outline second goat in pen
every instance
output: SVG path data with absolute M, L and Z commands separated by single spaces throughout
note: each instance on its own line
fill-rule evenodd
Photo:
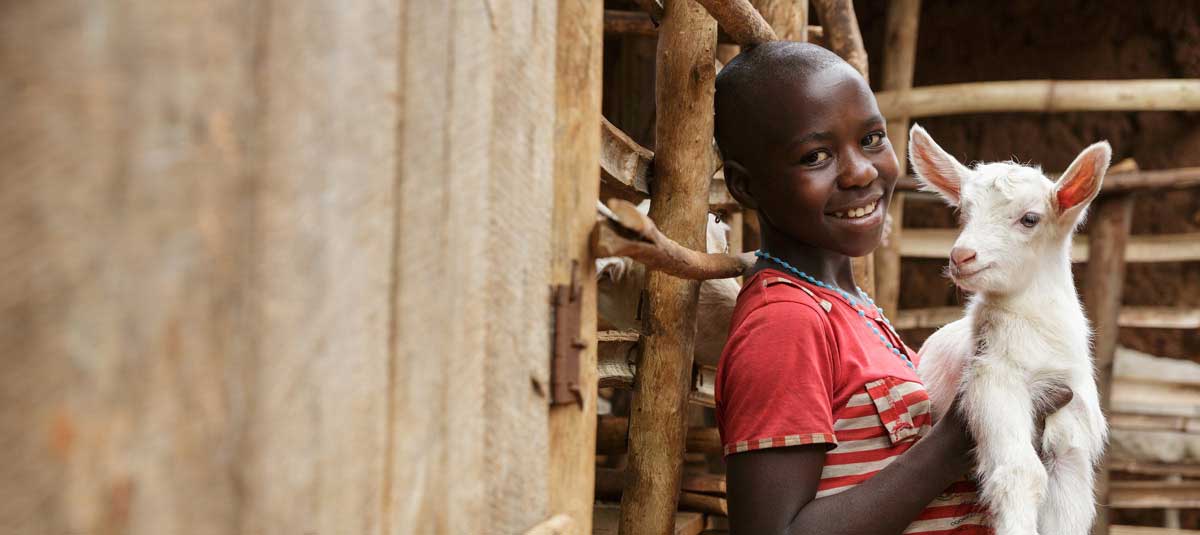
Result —
M 951 252 L 949 275 L 960 288 L 971 293 L 965 317 L 936 331 L 921 348 L 920 374 L 926 383 L 937 417 L 950 410 L 955 397 L 976 442 L 976 469 L 983 499 L 993 515 L 996 535 L 1086 535 L 1094 519 L 1093 470 L 1103 451 L 1107 430 L 1095 383 L 1090 345 L 1090 330 L 1073 283 L 1069 254 L 1071 239 L 1086 210 L 1099 191 L 1111 157 L 1110 145 L 1104 141 L 1085 148 L 1055 183 L 1036 168 L 1009 162 L 979 164 L 969 169 L 937 145 L 922 127 L 912 126 L 909 158 L 924 188 L 937 193 L 960 211 L 963 229 Z M 1034 412 L 1040 400 L 1054 383 L 1066 384 L 1075 395 L 1067 406 L 1047 418 L 1042 436 L 1035 436 Z

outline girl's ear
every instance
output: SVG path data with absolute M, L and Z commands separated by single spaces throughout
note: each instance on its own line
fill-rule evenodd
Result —
M 914 124 L 910 130 L 909 159 L 912 163 L 917 179 L 921 182 L 923 190 L 936 192 L 952 206 L 959 206 L 962 182 L 969 176 L 971 171 L 938 145 L 920 125 Z
M 1111 145 L 1106 141 L 1101 141 L 1084 149 L 1057 181 L 1052 193 L 1051 204 L 1063 222 L 1074 225 L 1080 215 L 1099 192 L 1111 158 Z
M 723 171 L 727 188 L 733 198 L 743 206 L 750 209 L 757 209 L 757 203 L 752 194 L 750 182 L 750 173 L 738 161 L 729 159 L 723 162 Z

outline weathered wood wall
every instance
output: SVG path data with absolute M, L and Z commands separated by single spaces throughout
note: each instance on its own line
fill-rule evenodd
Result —
M 0 85 L 5 127 L 0 134 L 0 385 L 0 532 L 29 534 L 422 533 L 519 533 L 548 517 L 547 402 L 531 384 L 548 384 L 550 245 L 553 181 L 556 3 L 512 0 L 477 3 L 404 0 L 339 2 L 46 0 L 5 4 L 0 17 Z

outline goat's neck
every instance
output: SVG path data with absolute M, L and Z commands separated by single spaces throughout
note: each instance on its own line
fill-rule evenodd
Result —
M 997 312 L 1005 312 L 1022 317 L 1053 321 L 1058 318 L 1066 319 L 1064 315 L 1082 315 L 1072 275 L 1068 243 L 1063 246 L 1061 254 L 1050 255 L 1037 265 L 1030 281 L 1026 286 L 1010 293 L 988 293 L 980 297 L 978 306 Z

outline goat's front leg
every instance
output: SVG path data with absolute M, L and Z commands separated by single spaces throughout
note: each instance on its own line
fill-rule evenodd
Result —
M 995 535 L 1035 535 L 1037 531 L 1037 512 L 1045 494 L 1047 474 L 1033 446 L 1032 397 L 1023 371 L 1003 357 L 995 355 L 980 355 L 971 364 L 970 375 L 964 383 L 961 407 L 976 443 L 976 472 L 981 484 L 981 496 L 993 515 Z

